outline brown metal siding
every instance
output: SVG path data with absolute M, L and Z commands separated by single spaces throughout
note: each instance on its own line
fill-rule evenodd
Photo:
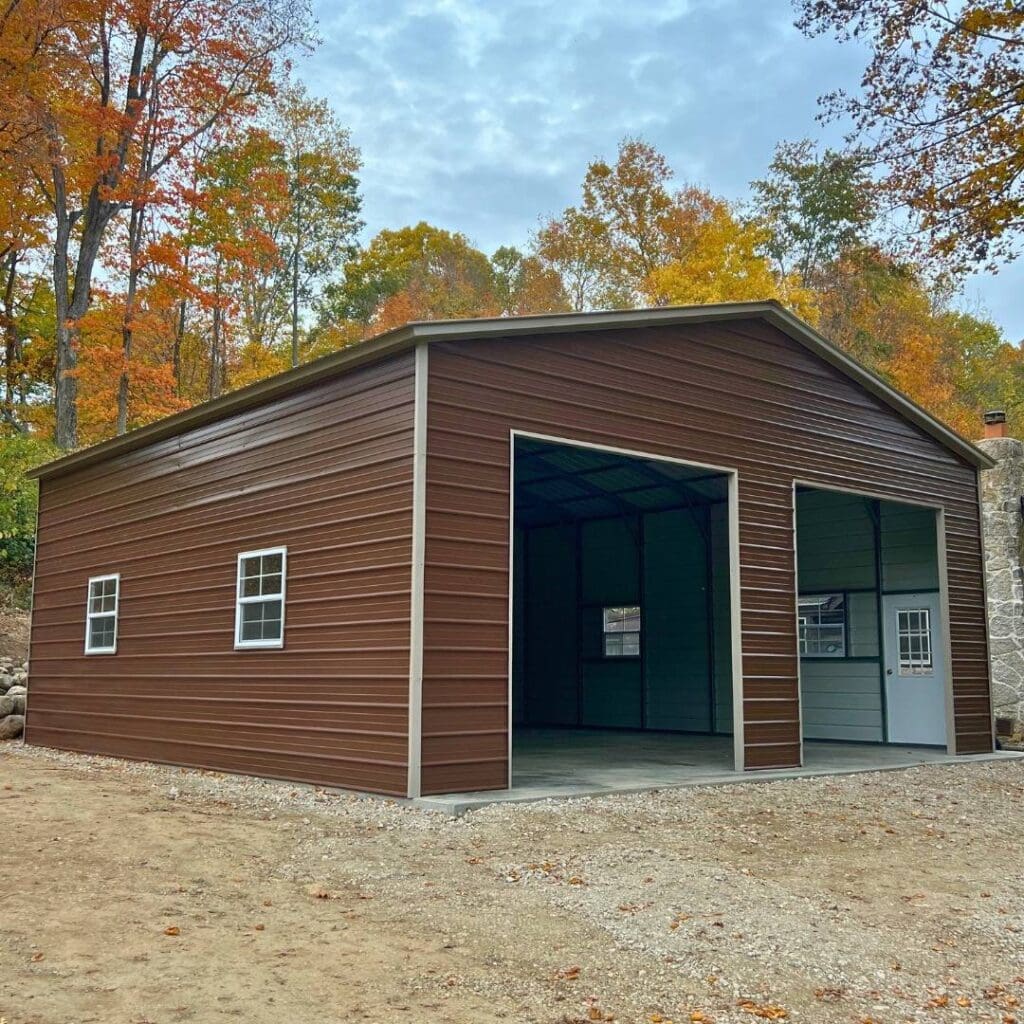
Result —
M 507 745 L 509 430 L 518 429 L 735 468 L 739 474 L 740 557 L 746 763 L 751 768 L 795 765 L 799 759 L 793 512 L 793 480 L 944 506 L 946 515 L 956 746 L 961 753 L 990 750 L 991 739 L 976 470 L 825 361 L 766 323 L 750 320 L 719 326 L 654 327 L 432 345 L 429 362 L 422 768 L 423 793 L 505 786 Z
M 407 773 L 414 397 L 413 355 L 409 352 L 42 484 L 27 737 L 30 743 L 405 795 Z M 285 649 L 233 651 L 236 556 L 242 550 L 288 545 Z M 117 655 L 83 655 L 87 578 L 110 572 L 122 574 Z

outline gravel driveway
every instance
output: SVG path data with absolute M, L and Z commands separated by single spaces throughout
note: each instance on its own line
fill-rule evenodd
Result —
M 210 1021 L 298 1024 L 341 1021 L 726 1022 L 769 1020 L 890 1024 L 908 1021 L 1024 1023 L 1024 762 L 924 767 L 898 772 L 673 791 L 549 804 L 494 806 L 457 820 L 409 807 L 254 780 L 56 753 L 7 744 L 0 749 L 0 1016 L 9 1024 Z

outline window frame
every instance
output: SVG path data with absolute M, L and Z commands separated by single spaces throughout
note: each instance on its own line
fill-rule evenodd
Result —
M 602 605 L 602 636 L 601 645 L 602 659 L 618 661 L 625 659 L 638 659 L 642 656 L 643 646 L 643 611 L 640 603 Z M 629 609 L 636 609 L 635 615 L 638 621 L 638 629 L 609 629 L 609 612 L 624 611 Z M 617 652 L 609 652 L 608 645 L 608 638 L 617 638 L 620 642 L 620 649 L 626 637 L 635 635 L 637 649 L 635 653 L 621 650 Z M 625 621 L 627 616 L 623 615 L 621 620 Z
M 832 590 L 828 591 L 797 593 L 797 621 L 798 657 L 803 660 L 816 659 L 836 660 L 849 658 L 849 593 L 843 590 Z M 807 641 L 806 632 L 807 626 L 818 630 L 822 628 L 820 618 L 821 601 L 817 602 L 818 617 L 815 623 L 804 610 L 804 604 L 809 605 L 817 599 L 841 598 L 842 623 L 829 625 L 840 625 L 842 632 L 842 642 L 838 651 L 830 652 L 820 650 L 812 651 L 806 650 Z
M 265 650 L 280 649 L 284 648 L 285 630 L 285 616 L 288 560 L 286 545 L 240 552 L 237 556 L 236 563 L 234 650 Z M 281 593 L 272 595 L 260 594 L 247 597 L 242 595 L 243 565 L 246 559 L 274 555 L 281 555 Z M 281 626 L 279 638 L 273 639 L 243 640 L 241 636 L 242 622 L 242 609 L 245 604 L 263 602 L 279 598 L 281 605 Z
M 85 655 L 111 655 L 117 653 L 117 647 L 119 628 L 120 588 L 120 573 L 110 573 L 88 578 L 87 589 L 84 651 Z M 93 612 L 91 608 L 93 597 L 93 584 L 106 582 L 111 580 L 115 581 L 114 598 L 114 607 L 112 611 Z M 110 617 L 113 616 L 113 639 L 110 646 L 96 647 L 91 645 L 91 626 L 93 619 Z

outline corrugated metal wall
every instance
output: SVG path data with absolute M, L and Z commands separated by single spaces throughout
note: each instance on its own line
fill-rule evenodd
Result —
M 794 765 L 799 761 L 799 740 L 792 481 L 856 489 L 893 498 L 932 502 L 946 510 L 957 750 L 963 752 L 989 750 L 991 739 L 976 470 L 838 371 L 774 328 L 758 320 L 728 324 L 663 327 L 437 344 L 431 347 L 429 384 L 422 775 L 424 793 L 505 786 L 507 745 L 509 430 L 518 429 L 738 469 L 746 763 L 751 768 Z
M 42 485 L 27 741 L 50 746 L 403 794 L 406 788 L 414 401 L 413 355 L 406 353 Z M 233 651 L 236 556 L 239 551 L 280 544 L 289 547 L 285 649 Z M 112 572 L 121 573 L 121 606 L 117 655 L 83 655 L 87 577 Z

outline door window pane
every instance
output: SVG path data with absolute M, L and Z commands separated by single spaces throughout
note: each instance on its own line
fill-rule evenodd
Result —
M 931 675 L 934 671 L 930 609 L 897 609 L 897 629 L 899 658 L 898 671 L 900 676 L 919 675 Z

